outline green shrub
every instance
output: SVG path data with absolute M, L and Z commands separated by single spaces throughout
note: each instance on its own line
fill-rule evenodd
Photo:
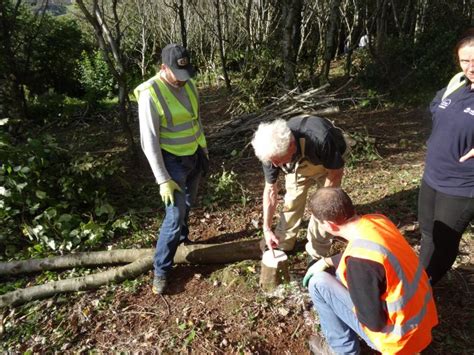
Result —
M 28 139 L 23 142 L 16 142 L 8 133 L 2 132 L 0 138 L 0 258 L 9 257 L 19 250 L 29 247 L 29 254 L 43 254 L 49 251 L 70 250 L 95 246 L 112 236 L 116 230 L 128 228 L 130 221 L 126 218 L 116 218 L 115 209 L 108 201 L 103 181 L 121 169 L 117 162 L 111 160 L 107 157 L 95 158 L 87 154 L 76 158 L 58 145 L 52 137 L 46 135 Z
M 348 166 L 353 166 L 358 163 L 372 161 L 377 160 L 381 158 L 376 148 L 376 142 L 375 138 L 369 136 L 365 128 L 365 132 L 356 132 L 349 134 L 349 138 L 353 144 L 351 147 L 350 155 L 348 161 Z
M 455 66 L 452 56 L 452 47 L 448 48 L 447 44 L 451 47 L 455 41 L 453 33 L 446 33 L 442 36 L 434 40 L 427 35 L 420 38 L 418 42 L 414 44 L 398 38 L 391 38 L 384 45 L 383 52 L 378 59 L 368 63 L 365 69 L 362 79 L 370 85 L 383 90 L 393 89 L 401 85 L 403 88 L 413 90 L 427 88 L 429 89 L 438 88 L 445 85 L 455 70 Z M 390 78 L 390 80 L 380 80 L 381 77 Z
M 90 103 L 94 103 L 109 96 L 112 96 L 114 87 L 114 79 L 100 51 L 96 50 L 91 55 L 83 50 L 79 63 L 80 81 L 85 90 L 85 99 Z
M 2 46 L 0 53 L 0 64 L 13 62 L 15 66 L 3 65 L 0 74 L 0 78 L 8 78 L 14 75 L 21 85 L 33 96 L 42 94 L 51 89 L 58 93 L 74 96 L 80 92 L 80 84 L 76 75 L 77 59 L 86 47 L 83 36 L 78 24 L 74 18 L 67 16 L 55 17 L 47 13 L 41 16 L 33 12 L 30 5 L 11 1 L 2 1 L 2 23 L 4 27 L 0 34 L 0 42 Z M 3 45 L 9 45 L 11 52 L 6 49 Z M 15 3 L 21 4 L 15 7 Z
M 244 59 L 243 55 L 238 53 L 234 53 L 234 61 L 240 63 L 241 78 L 238 85 L 234 85 L 239 91 L 232 104 L 231 110 L 234 115 L 258 111 L 264 105 L 268 102 L 269 97 L 278 95 L 277 90 L 280 90 L 283 70 L 283 65 L 280 58 L 271 51 L 265 48 L 257 52 L 252 52 Z
M 244 187 L 240 184 L 238 176 L 233 170 L 228 171 L 223 167 L 221 173 L 211 174 L 207 182 L 207 190 L 203 198 L 203 204 L 208 207 L 214 208 L 220 206 L 224 206 L 230 203 L 240 203 L 245 206 L 249 198 Z
M 29 108 L 29 113 L 33 118 L 42 117 L 44 124 L 52 120 L 58 121 L 58 125 L 66 125 L 70 123 L 73 118 L 81 117 L 85 111 L 86 102 L 77 98 L 70 97 L 59 94 L 51 90 L 51 91 L 35 97 L 31 102 Z
M 405 36 L 389 36 L 383 43 L 381 48 L 372 48 L 376 56 L 370 56 L 369 51 L 359 50 L 354 53 L 354 65 L 359 71 L 359 78 L 364 87 L 372 89 L 378 92 L 390 92 L 390 98 L 403 103 L 424 104 L 431 99 L 436 91 L 447 85 L 449 80 L 456 72 L 460 71 L 453 55 L 453 48 L 464 24 L 456 19 L 462 19 L 456 9 L 452 9 L 451 13 L 443 13 L 447 9 L 435 11 L 438 5 L 433 5 L 431 9 L 433 25 L 427 24 L 424 32 L 417 34 L 416 39 Z

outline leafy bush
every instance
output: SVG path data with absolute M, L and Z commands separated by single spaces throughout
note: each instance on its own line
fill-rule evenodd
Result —
M 4 29 L 0 35 L 0 43 L 9 47 L 10 52 L 4 47 L 0 53 L 0 60 L 11 64 L 3 66 L 0 77 L 8 78 L 14 74 L 21 85 L 23 85 L 32 96 L 42 94 L 53 88 L 55 92 L 71 95 L 77 95 L 80 91 L 80 84 L 76 75 L 77 59 L 82 51 L 86 48 L 81 31 L 75 19 L 68 16 L 55 17 L 48 14 L 40 15 L 34 13 L 29 5 L 23 4 L 16 8 L 13 1 L 4 1 L 4 13 L 2 14 Z
M 241 78 L 239 84 L 233 86 L 238 88 L 239 92 L 232 104 L 232 113 L 235 115 L 256 111 L 268 102 L 268 98 L 278 94 L 275 92 L 281 88 L 281 84 L 283 69 L 283 65 L 279 57 L 269 50 L 264 48 L 258 52 L 252 52 L 244 59 L 243 55 L 237 52 L 233 54 L 234 60 L 238 65 L 241 71 Z
M 240 202 L 244 207 L 248 201 L 248 197 L 246 191 L 239 181 L 238 176 L 233 170 L 228 171 L 223 167 L 221 173 L 210 174 L 207 184 L 207 191 L 203 198 L 203 205 L 213 208 L 226 205 L 230 203 Z
M 100 159 L 87 154 L 80 157 L 74 157 L 67 151 L 59 146 L 51 136 L 29 138 L 24 142 L 18 143 L 7 133 L 1 133 L 0 138 L 0 205 L 0 258 L 13 255 L 17 250 L 29 246 L 29 254 L 43 254 L 48 251 L 60 251 L 93 246 L 114 235 L 114 231 L 128 228 L 130 221 L 126 218 L 117 218 L 114 207 L 108 202 L 103 182 L 108 177 L 120 171 L 119 164 L 105 157 Z
M 369 136 L 366 129 L 364 133 L 356 132 L 349 134 L 349 138 L 353 145 L 351 146 L 350 155 L 348 161 L 348 166 L 352 166 L 357 163 L 364 162 L 373 161 L 381 158 L 376 148 L 376 142 L 375 138 Z
M 83 35 L 76 21 L 71 17 L 66 16 L 56 17 L 46 15 L 39 28 L 36 39 L 33 43 L 32 54 L 32 61 L 27 69 L 29 78 L 28 86 L 32 93 L 37 94 L 42 94 L 52 89 L 58 93 L 73 96 L 81 94 L 80 78 L 77 74 L 77 59 L 82 51 L 87 47 L 83 39 Z M 29 31 L 36 31 L 35 25 Z M 25 65 L 29 62 L 27 58 Z
M 52 91 L 50 92 L 36 96 L 31 102 L 29 108 L 29 114 L 33 117 L 41 117 L 44 123 L 53 120 L 59 120 L 58 125 L 66 125 L 71 123 L 71 118 L 76 118 L 81 116 L 85 109 L 86 104 L 84 101 L 77 98 L 69 97 Z
M 114 87 L 114 80 L 104 59 L 99 50 L 97 50 L 90 54 L 84 51 L 81 55 L 81 59 L 79 62 L 80 82 L 84 87 L 86 93 L 84 98 L 90 103 L 94 103 L 112 94 Z
M 462 3 L 453 2 L 449 7 L 443 2 L 434 2 L 427 7 L 426 22 L 422 32 L 416 34 L 417 37 L 392 35 L 385 39 L 381 48 L 374 48 L 375 56 L 370 56 L 368 51 L 356 51 L 354 56 L 355 66 L 357 66 L 358 56 L 361 64 L 361 73 L 360 78 L 365 87 L 381 92 L 390 92 L 393 99 L 405 103 L 425 103 L 433 97 L 435 92 L 445 86 L 454 73 L 460 71 L 452 52 L 459 34 L 470 25 L 463 15 L 465 11 Z
M 384 92 L 391 91 L 396 97 L 403 98 L 410 96 L 414 93 L 433 92 L 446 85 L 449 79 L 456 71 L 452 55 L 452 48 L 446 48 L 448 43 L 450 47 L 455 43 L 453 32 L 445 33 L 434 41 L 427 35 L 420 38 L 418 42 L 412 43 L 399 38 L 392 38 L 386 41 L 383 49 L 376 59 L 370 59 L 366 55 L 363 71 L 360 76 L 361 81 L 366 87 Z M 390 78 L 385 80 L 379 78 Z

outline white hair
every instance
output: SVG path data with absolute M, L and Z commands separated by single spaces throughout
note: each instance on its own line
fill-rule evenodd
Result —
M 269 123 L 261 123 L 255 132 L 251 143 L 254 149 L 255 154 L 260 161 L 267 164 L 272 158 L 283 156 L 286 154 L 290 145 L 292 134 L 285 120 L 281 119 L 278 119 Z

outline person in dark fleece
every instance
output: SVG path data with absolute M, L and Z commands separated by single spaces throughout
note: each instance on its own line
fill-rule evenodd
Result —
M 474 28 L 470 28 L 461 38 L 456 45 L 455 50 L 462 71 L 453 77 L 447 87 L 439 91 L 430 106 L 432 117 L 432 132 L 427 144 L 427 153 L 424 172 L 419 194 L 418 207 L 418 217 L 420 225 L 421 237 L 420 259 L 426 269 L 432 285 L 439 281 L 449 270 L 457 257 L 461 238 L 469 223 L 474 220 Z

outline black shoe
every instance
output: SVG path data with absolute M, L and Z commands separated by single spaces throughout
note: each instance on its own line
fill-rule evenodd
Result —
M 309 339 L 308 343 L 311 354 L 322 355 L 333 355 L 335 354 L 330 347 L 323 336 L 319 334 L 313 334 Z
M 155 294 L 162 294 L 164 293 L 166 289 L 168 284 L 167 279 L 165 276 L 155 276 L 153 281 L 152 292 Z

